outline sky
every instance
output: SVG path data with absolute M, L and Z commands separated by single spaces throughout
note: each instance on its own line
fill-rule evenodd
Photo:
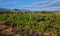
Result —
M 37 10 L 60 10 L 60 0 L 0 0 L 0 8 L 13 9 L 24 9 Z

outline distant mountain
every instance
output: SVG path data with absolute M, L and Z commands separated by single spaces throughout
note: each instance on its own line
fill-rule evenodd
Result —
M 32 10 L 24 9 L 18 9 L 23 12 L 26 11 L 30 11 Z
M 0 8 L 0 10 L 4 11 L 2 10 L 6 11 L 10 11 L 15 12 L 13 11 L 20 12 L 36 12 L 36 10 L 32 10 L 26 9 L 12 9 Z M 58 9 L 55 9 L 59 12 L 60 12 L 59 9 L 60 11 L 59 7 Z M 39 11 L 39 10 L 38 9 L 38 11 Z M 40 9 L 40 11 L 41 11 L 41 10 Z M 43 10 L 42 9 L 42 11 L 43 11 Z M 47 11 L 47 10 L 46 9 L 46 11 Z M 50 9 L 50 11 L 51 11 L 51 10 Z
M 11 11 L 23 12 L 27 12 L 32 10 L 24 9 L 14 9 Z
M 12 11 L 23 12 L 30 11 L 32 10 L 24 9 L 10 9 L 0 8 L 0 10 L 3 10 Z
M 7 11 L 9 11 L 16 12 L 14 11 L 19 12 L 35 12 L 33 10 L 25 9 L 12 9 L 0 8 L 0 10 L 4 11 L 2 10 Z
M 11 9 L 0 8 L 0 10 L 9 10 Z

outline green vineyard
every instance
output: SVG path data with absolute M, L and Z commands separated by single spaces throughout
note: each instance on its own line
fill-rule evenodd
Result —
M 19 33 L 20 35 L 18 36 L 60 36 L 60 12 L 45 12 L 47 11 L 41 12 L 14 12 L 8 11 L 10 12 L 6 11 L 2 11 L 4 12 L 0 12 L 0 21 L 3 21 L 0 23 L 4 23 L 4 25 L 12 27 L 16 27 L 19 31 Z M 8 36 L 8 35 L 1 33 L 0 35 L 3 36 Z M 11 35 L 9 36 L 13 36 L 15 35 Z M 1 31 L 0 30 L 0 32 L 1 32 Z

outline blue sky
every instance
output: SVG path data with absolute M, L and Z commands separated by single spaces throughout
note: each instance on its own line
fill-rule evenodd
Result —
M 24 9 L 37 10 L 60 10 L 60 0 L 0 0 L 0 8 L 2 8 L 13 9 L 17 8 L 18 9 Z

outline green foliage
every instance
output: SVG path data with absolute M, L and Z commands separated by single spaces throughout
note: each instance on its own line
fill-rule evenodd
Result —
M 36 30 L 42 33 L 46 32 L 46 31 L 56 30 L 57 31 L 58 30 L 59 31 L 60 30 L 60 14 L 57 13 L 56 15 L 55 13 L 47 13 L 47 12 L 46 13 L 43 11 L 43 13 L 40 14 L 39 13 L 32 13 L 32 12 L 17 12 L 18 13 L 14 12 L 12 13 L 12 12 L 9 12 L 7 11 L 6 13 L 3 14 L 0 14 L 0 21 L 4 21 L 6 25 L 8 25 L 13 27 L 18 27 L 21 31 L 23 28 L 27 33 L 29 29 L 29 33 L 30 31 Z M 59 27 L 58 29 L 56 30 L 57 27 Z M 43 13 L 44 13 L 44 14 Z

